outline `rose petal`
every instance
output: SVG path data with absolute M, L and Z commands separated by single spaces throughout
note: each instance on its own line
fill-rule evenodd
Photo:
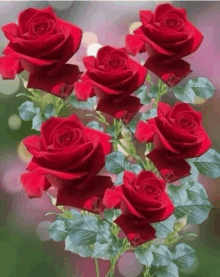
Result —
M 126 46 L 126 50 L 127 48 L 128 53 L 134 56 L 138 53 L 142 53 L 145 52 L 145 44 L 143 40 L 138 36 L 136 35 L 132 35 L 128 34 L 125 39 L 126 41 L 125 40 Z
M 79 67 L 75 65 L 65 64 L 60 69 L 57 73 L 53 75 L 49 75 L 49 76 L 44 73 L 40 73 L 31 74 L 29 78 L 28 87 L 38 89 L 49 92 L 59 97 L 64 98 L 68 97 L 71 93 L 73 90 L 74 84 L 78 79 L 81 73 L 79 70 Z
M 90 128 L 85 127 L 84 130 L 85 135 L 88 137 L 92 135 L 93 137 L 94 135 L 99 139 L 99 143 L 102 145 L 105 156 L 106 155 L 110 153 L 112 148 L 112 143 L 110 142 L 111 136 L 103 132 Z
M 146 26 L 149 24 L 151 24 L 153 20 L 154 16 L 152 12 L 153 11 L 147 10 L 140 10 L 139 13 L 140 15 L 140 19 L 143 25 Z
M 140 99 L 136 97 L 130 96 L 129 96 L 121 102 L 117 102 L 113 100 L 109 99 L 101 99 L 98 104 L 97 109 L 99 111 L 103 112 L 112 116 L 118 119 L 122 119 L 125 125 L 126 124 L 130 122 L 130 121 L 133 117 L 143 105 L 140 103 Z
M 11 58 L 10 56 L 2 56 L 4 57 L 0 57 L 0 73 L 1 75 L 4 80 L 9 79 L 14 79 L 16 75 L 17 74 L 21 73 L 24 70 L 20 63 L 18 59 Z
M 177 159 L 172 161 L 166 158 L 167 155 L 166 152 L 161 151 L 156 149 L 153 149 L 147 156 L 154 164 L 156 166 L 164 180 L 171 183 L 177 181 L 177 180 L 185 177 L 190 175 L 190 171 L 191 167 L 190 166 L 186 161 Z
M 19 36 L 19 32 L 17 24 L 13 23 L 8 23 L 10 24 L 7 24 L 3 26 L 2 27 L 2 31 L 3 31 L 5 36 L 10 40 L 12 39 L 10 38 L 17 38 Z
M 87 70 L 92 70 L 96 65 L 96 58 L 93 56 L 85 56 L 87 57 L 83 57 L 83 61 L 85 66 Z
M 32 173 L 26 173 L 21 175 L 21 182 L 26 192 L 30 198 L 39 197 L 41 197 L 43 193 L 43 191 L 47 190 L 50 186 L 49 182 L 48 181 L 45 176 L 40 175 L 30 172 Z
M 136 220 L 133 218 L 127 216 L 121 215 L 114 221 L 121 228 L 130 242 L 133 247 L 139 246 L 140 245 L 146 242 L 154 239 L 155 237 L 156 230 L 148 223 L 147 223 L 143 220 Z
M 179 60 L 173 63 L 163 63 L 162 60 L 151 57 L 149 57 L 144 66 L 149 70 L 155 74 L 165 83 L 170 87 L 174 86 L 180 82 L 185 77 L 193 71 L 191 70 L 190 69 L 190 64 L 182 60 Z
M 155 133 L 154 132 L 151 127 L 152 126 L 147 123 L 148 122 L 141 121 L 137 124 L 137 126 L 135 132 L 135 140 L 136 138 L 139 142 L 143 143 L 141 142 L 153 142 L 153 138 Z
M 102 199 L 104 196 L 105 191 L 110 189 L 113 185 L 113 184 L 110 177 L 106 176 L 97 176 L 89 182 L 84 189 L 78 190 L 74 185 L 74 181 L 71 188 L 67 190 L 60 190 L 58 191 L 57 200 L 57 205 L 61 205 L 70 206 L 86 210 L 90 212 L 100 213 L 104 210 L 104 206 L 102 203 Z
M 74 91 L 76 96 L 78 100 L 85 101 L 87 101 L 89 97 L 91 97 L 95 96 L 95 95 L 91 81 L 79 81 L 81 82 L 76 82 L 74 85 Z
M 103 201 L 104 206 L 108 209 L 120 209 L 120 207 L 121 201 L 123 197 L 121 189 L 121 186 L 116 186 L 118 187 L 114 187 L 111 189 L 107 189 L 104 196 Z

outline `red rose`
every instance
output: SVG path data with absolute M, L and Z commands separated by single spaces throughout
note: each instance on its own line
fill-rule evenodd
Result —
M 107 113 L 117 118 L 123 118 L 127 123 L 142 106 L 138 98 L 129 96 L 144 83 L 147 73 L 147 69 L 132 59 L 130 59 L 125 48 L 117 49 L 109 46 L 105 46 L 100 49 L 97 54 L 97 58 L 92 56 L 84 57 L 83 61 L 87 70 L 85 74 L 81 78 L 81 82 L 75 83 L 75 94 L 78 99 L 84 101 L 93 96 L 96 95 L 100 98 L 98 105 L 97 110 Z
M 171 86 L 176 84 L 184 77 L 191 72 L 189 64 L 179 59 L 192 53 L 197 50 L 203 40 L 203 36 L 199 30 L 188 20 L 185 9 L 181 8 L 177 8 L 169 4 L 161 4 L 156 7 L 156 9 L 154 13 L 149 10 L 140 10 L 140 17 L 142 25 L 134 31 L 134 35 L 126 35 L 126 48 L 130 54 L 135 55 L 138 53 L 147 52 L 149 56 L 153 57 L 148 60 L 145 66 L 156 74 L 166 83 Z
M 57 17 L 51 7 L 43 9 L 29 8 L 20 13 L 18 17 L 18 24 L 14 23 L 10 23 L 2 27 L 2 30 L 9 41 L 9 43 L 2 53 L 6 56 L 0 57 L 0 73 L 4 79 L 13 79 L 17 73 L 19 73 L 24 69 L 28 71 L 31 74 L 29 80 L 28 87 L 36 88 L 48 91 L 60 97 L 65 97 L 71 93 L 73 88 L 73 82 L 77 80 L 80 72 L 79 71 L 78 66 L 65 64 L 74 54 L 78 49 L 80 45 L 82 36 L 82 31 L 80 28 Z
M 169 217 L 174 211 L 174 207 L 166 192 L 166 182 L 155 176 L 152 172 L 143 170 L 136 176 L 133 172 L 125 171 L 124 174 L 123 185 L 111 189 L 107 189 L 103 201 L 104 205 L 109 209 L 114 208 L 121 209 L 122 213 L 115 221 L 122 229 L 133 246 L 137 246 L 155 238 L 155 229 L 149 224 L 162 221 Z
M 110 136 L 101 132 L 90 128 L 84 127 L 76 116 L 73 115 L 67 118 L 63 118 L 53 117 L 49 119 L 42 124 L 40 136 L 34 135 L 25 138 L 23 142 L 33 157 L 27 168 L 29 172 L 21 175 L 21 181 L 29 197 L 41 197 L 43 191 L 48 189 L 51 184 L 58 189 L 58 204 L 68 205 L 93 211 L 102 207 L 100 199 L 103 196 L 106 188 L 112 187 L 111 178 L 106 176 L 96 176 L 105 164 L 105 154 L 108 154 L 111 150 Z
M 192 109 L 189 104 L 181 103 L 177 103 L 172 107 L 164 103 L 159 103 L 158 108 L 158 116 L 154 118 L 150 119 L 146 122 L 139 122 L 136 129 L 135 136 L 139 142 L 153 142 L 155 148 L 147 155 L 152 161 L 158 169 L 163 178 L 164 178 L 169 182 L 173 182 L 190 174 L 190 167 L 188 163 L 184 161 L 184 159 L 198 157 L 207 151 L 211 146 L 211 142 L 207 134 L 202 125 L 202 114 Z

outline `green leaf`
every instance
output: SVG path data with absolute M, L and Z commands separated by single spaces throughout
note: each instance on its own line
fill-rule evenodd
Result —
M 150 267 L 153 261 L 153 255 L 151 251 L 151 247 L 149 247 L 145 249 L 141 248 L 142 247 L 138 247 L 136 248 L 135 249 L 135 255 L 138 260 L 143 264 L 149 267 Z
M 70 99 L 68 99 L 71 106 L 76 109 L 87 110 L 94 110 L 96 105 L 97 105 L 97 97 L 95 96 L 90 98 L 86 101 L 78 101 L 76 97 L 72 94 L 69 98 Z
M 152 85 L 152 86 L 149 91 L 148 94 L 150 98 L 156 98 L 157 95 L 159 90 L 158 86 Z
M 112 152 L 112 153 L 106 156 L 106 168 L 109 172 L 113 173 L 118 174 L 124 171 L 127 167 L 128 166 L 127 163 L 125 156 L 122 152 L 118 151 L 114 152 Z
M 139 94 L 144 92 L 146 95 L 147 91 L 147 86 L 146 85 L 142 85 L 139 89 L 134 92 L 135 94 Z
M 212 97 L 213 93 L 214 93 L 215 89 L 211 82 L 206 78 L 205 78 L 199 77 L 201 78 L 194 79 L 191 87 L 196 95 L 202 98 L 207 99 L 211 97 Z
M 105 130 L 102 128 L 104 127 L 101 127 L 99 123 L 96 121 L 91 121 L 88 125 L 87 123 L 87 127 L 91 128 L 101 131 Z
M 37 114 L 38 115 L 40 113 L 40 109 L 34 105 L 34 103 L 30 101 L 27 101 L 25 102 L 18 108 L 19 114 L 22 120 L 27 121 L 33 120 Z
M 169 264 L 172 260 L 172 255 L 167 246 L 163 245 L 153 245 L 151 249 L 152 249 L 153 257 L 154 257 L 153 264 L 154 265 L 157 267 L 161 266 L 165 266 Z
M 136 164 L 130 164 L 130 168 L 134 173 L 139 174 L 140 172 L 141 170 L 142 172 L 142 167 L 140 165 Z
M 48 103 L 44 109 L 44 114 L 46 118 L 51 118 L 49 117 L 55 116 L 55 109 L 53 104 L 51 103 L 49 103 L 49 105 Z
M 81 213 L 74 209 L 71 209 L 70 212 L 73 218 L 73 220 L 76 220 L 80 218 L 81 217 Z
M 174 94 L 176 97 L 178 99 L 183 102 L 187 103 L 191 103 L 194 104 L 196 95 L 201 98 L 206 99 L 211 98 L 215 90 L 214 86 L 211 83 L 207 78 L 201 78 L 200 76 L 200 78 L 189 80 L 184 87 L 175 87 L 173 90 Z
M 212 207 L 211 203 L 208 200 L 206 192 L 202 185 L 198 183 L 190 184 L 191 183 L 186 183 L 182 185 L 177 187 L 178 186 L 169 185 L 168 190 L 170 196 L 173 201 L 175 208 L 175 215 L 177 218 L 181 218 L 185 215 L 189 215 L 188 216 L 187 222 L 191 224 L 201 224 L 208 216 L 209 212 Z
M 122 173 L 119 173 L 115 182 L 115 185 L 118 185 L 123 183 L 123 180 L 124 172 L 120 172 Z
M 49 228 L 49 233 L 51 238 L 55 241 L 59 241 L 66 240 L 64 239 L 68 236 L 68 232 L 65 229 L 65 224 L 64 222 L 60 220 L 56 220 Z
M 107 129 L 107 133 L 113 137 L 115 137 L 116 134 L 115 127 L 113 124 L 111 127 L 110 125 Z
M 173 231 L 173 227 L 176 220 L 176 217 L 173 215 L 172 214 L 169 218 L 164 221 L 156 223 L 151 224 L 156 230 L 156 235 L 157 237 L 166 238 L 168 234 L 172 233 Z
M 147 119 L 153 118 L 157 116 L 157 109 L 150 109 L 148 112 L 144 113 L 141 114 L 140 120 L 144 120 L 142 121 L 149 120 Z
M 128 125 L 128 127 L 132 133 L 136 133 L 135 132 L 138 121 L 131 121 Z
M 38 114 L 33 118 L 32 123 L 32 129 L 35 130 L 40 131 L 41 126 L 44 120 L 41 114 L 40 113 Z
M 123 243 L 123 241 L 122 240 L 118 240 L 115 238 L 114 238 L 109 241 L 109 242 L 105 244 L 101 244 L 97 241 L 94 245 L 94 251 L 93 258 L 100 258 L 104 260 L 109 260 L 116 256 L 121 250 Z
M 176 98 L 185 103 L 189 103 L 194 104 L 195 94 L 191 87 L 193 86 L 193 80 L 189 80 L 184 87 L 174 87 L 173 91 Z
M 119 209 L 114 209 L 110 210 L 105 210 L 104 215 L 107 220 L 111 223 L 121 214 L 121 210 Z
M 145 91 L 140 92 L 137 96 L 140 100 L 141 104 L 144 104 L 145 105 L 150 103 L 151 102 L 151 98 L 149 97 Z
M 98 221 L 96 217 L 92 216 L 83 216 L 68 226 L 67 230 L 69 233 L 70 240 L 73 241 L 76 246 L 87 246 L 95 243 L 96 241 L 96 237 L 99 230 L 98 225 Z
M 156 276 L 159 277 L 179 277 L 178 271 L 178 267 L 173 263 L 168 264 L 170 265 L 158 267 L 156 271 Z
M 194 164 L 190 164 L 191 168 L 190 171 L 191 175 L 184 178 L 179 181 L 183 184 L 188 183 L 192 183 L 193 185 L 193 183 L 198 181 L 199 173 L 197 169 Z
M 71 240 L 69 236 L 67 236 L 65 240 L 65 250 L 68 250 L 81 256 L 82 257 L 92 257 L 93 255 L 93 250 L 91 246 L 78 246 L 73 243 L 75 242 Z
M 195 251 L 189 246 L 184 243 L 180 243 L 182 244 L 177 245 L 175 249 L 175 251 L 173 255 L 173 263 L 175 263 L 178 267 L 182 268 L 187 267 L 191 267 L 194 262 L 195 255 Z
M 220 155 L 217 151 L 213 149 L 209 149 L 206 153 L 199 157 L 188 160 L 189 163 L 195 165 L 198 171 L 202 174 L 206 176 L 211 178 L 215 178 L 220 177 Z

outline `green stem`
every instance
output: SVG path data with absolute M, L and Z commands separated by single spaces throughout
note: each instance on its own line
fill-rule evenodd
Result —
M 97 258 L 94 259 L 95 263 L 96 276 L 99 277 L 100 275 L 99 269 L 98 260 Z

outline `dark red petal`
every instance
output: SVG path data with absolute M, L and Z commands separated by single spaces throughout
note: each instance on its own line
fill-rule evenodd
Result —
M 127 48 L 128 53 L 134 56 L 138 53 L 146 52 L 145 51 L 145 44 L 143 40 L 141 39 L 140 38 L 140 37 L 136 35 L 132 35 L 128 34 L 126 37 L 126 42 L 125 40 L 126 46 L 126 50 Z
M 96 58 L 93 56 L 85 56 L 87 57 L 83 57 L 83 61 L 85 66 L 87 70 L 91 70 L 95 67 L 96 63 Z
M 64 98 L 68 97 L 72 92 L 73 91 L 74 83 L 79 79 L 81 72 L 79 71 L 79 67 L 75 65 L 65 64 L 59 70 L 56 74 L 51 75 L 47 75 L 39 72 L 40 73 L 31 74 L 29 78 L 28 87 L 38 89 L 49 92 L 59 97 Z
M 151 57 L 149 57 L 145 64 L 145 67 L 149 70 L 155 74 L 165 83 L 170 87 L 174 86 L 178 83 L 189 74 L 193 71 L 191 70 L 190 69 L 190 64 L 182 60 L 179 60 L 173 63 L 163 63 L 162 60 Z
M 148 223 L 147 223 L 143 220 L 135 220 L 135 218 L 132 218 L 124 215 L 120 215 L 114 222 L 121 228 L 130 242 L 133 247 L 135 247 L 144 243 L 148 241 L 152 240 L 156 238 L 155 236 L 156 230 Z
M 57 21 L 60 26 L 61 29 L 68 28 L 70 31 L 70 37 L 73 39 L 69 42 L 69 46 L 70 47 L 66 48 L 66 52 L 69 52 L 69 57 L 70 59 L 72 55 L 77 52 L 80 46 L 82 37 L 82 29 L 77 26 L 73 24 L 68 22 L 61 19 L 58 19 Z M 67 59 L 68 61 L 68 58 Z
M 130 122 L 130 121 L 133 117 L 143 105 L 140 103 L 140 99 L 136 97 L 130 96 L 129 96 L 121 102 L 117 102 L 112 99 L 101 99 L 98 104 L 97 109 L 99 111 L 103 112 L 112 116 L 118 119 L 122 119 L 125 125 L 126 124 Z
M 135 131 L 135 137 L 138 141 L 142 143 L 143 142 L 153 142 L 153 138 L 155 133 L 154 132 L 151 127 L 153 127 L 146 122 L 142 121 L 138 123 Z
M 143 180 L 152 179 L 157 179 L 155 180 L 159 179 L 160 182 L 162 180 L 158 178 L 154 173 L 150 171 L 143 170 L 138 174 L 137 179 L 137 183 L 143 181 Z
M 166 191 L 164 194 L 161 203 L 162 201 L 162 206 L 165 207 L 164 212 L 158 220 L 157 222 L 163 221 L 165 220 L 173 214 L 175 210 L 175 208 L 173 204 L 173 203 L 169 197 L 166 193 Z
M 74 185 L 74 181 L 71 188 L 67 190 L 60 190 L 58 191 L 57 200 L 57 205 L 61 205 L 70 206 L 86 210 L 90 212 L 100 213 L 104 210 L 104 206 L 102 203 L 102 198 L 103 198 L 106 191 L 110 189 L 113 185 L 113 184 L 110 177 L 106 176 L 97 176 L 89 182 L 83 189 L 78 189 Z
M 97 59 L 98 65 L 101 65 L 105 56 L 111 52 L 116 50 L 116 49 L 110 46 L 105 46 L 101 48 L 100 48 L 97 53 Z
M 155 14 L 156 20 L 160 20 L 160 17 L 165 13 L 172 10 L 176 10 L 177 9 L 170 4 L 168 3 L 164 3 L 162 4 L 157 5 L 154 13 Z
M 4 57 L 0 57 L 0 73 L 2 77 L 4 80 L 9 79 L 14 79 L 16 75 L 17 74 L 18 74 L 24 70 L 20 63 L 18 59 L 10 58 L 10 56 L 2 56 Z
M 29 8 L 25 10 L 20 13 L 18 17 L 18 22 L 19 30 L 21 34 L 24 32 L 25 32 L 25 28 L 26 28 L 28 23 L 34 15 L 41 11 L 41 10 L 34 8 Z
M 187 24 L 188 27 L 191 33 L 193 33 L 193 43 L 189 44 L 189 45 L 186 50 L 185 48 L 186 54 L 187 55 L 188 55 L 196 51 L 201 44 L 204 38 L 202 34 L 192 23 L 188 21 Z
M 21 175 L 21 182 L 26 192 L 30 198 L 39 197 L 41 197 L 43 193 L 43 191 L 47 190 L 50 186 L 49 182 L 48 181 L 45 176 L 40 175 L 30 172 L 32 173 L 26 173 Z
M 76 96 L 78 100 L 84 101 L 88 100 L 89 97 L 95 96 L 95 95 L 91 81 L 79 81 L 81 82 L 76 82 L 74 85 L 74 91 Z
M 164 180 L 171 183 L 176 181 L 177 180 L 185 177 L 190 175 L 190 171 L 191 167 L 190 166 L 186 161 L 177 159 L 172 161 L 167 158 L 168 154 L 165 152 L 155 149 L 153 149 L 147 156 L 154 164 L 156 166 Z
M 111 189 L 107 189 L 104 196 L 103 201 L 104 206 L 108 209 L 120 209 L 121 199 L 122 201 L 123 195 L 121 190 L 121 186 L 116 186 L 118 187 L 114 187 Z
M 102 146 L 105 155 L 106 155 L 110 153 L 112 148 L 112 143 L 110 142 L 111 136 L 103 132 L 90 128 L 85 127 L 84 130 L 86 136 L 88 137 L 92 135 L 92 136 L 96 136 L 98 138 L 99 142 Z

